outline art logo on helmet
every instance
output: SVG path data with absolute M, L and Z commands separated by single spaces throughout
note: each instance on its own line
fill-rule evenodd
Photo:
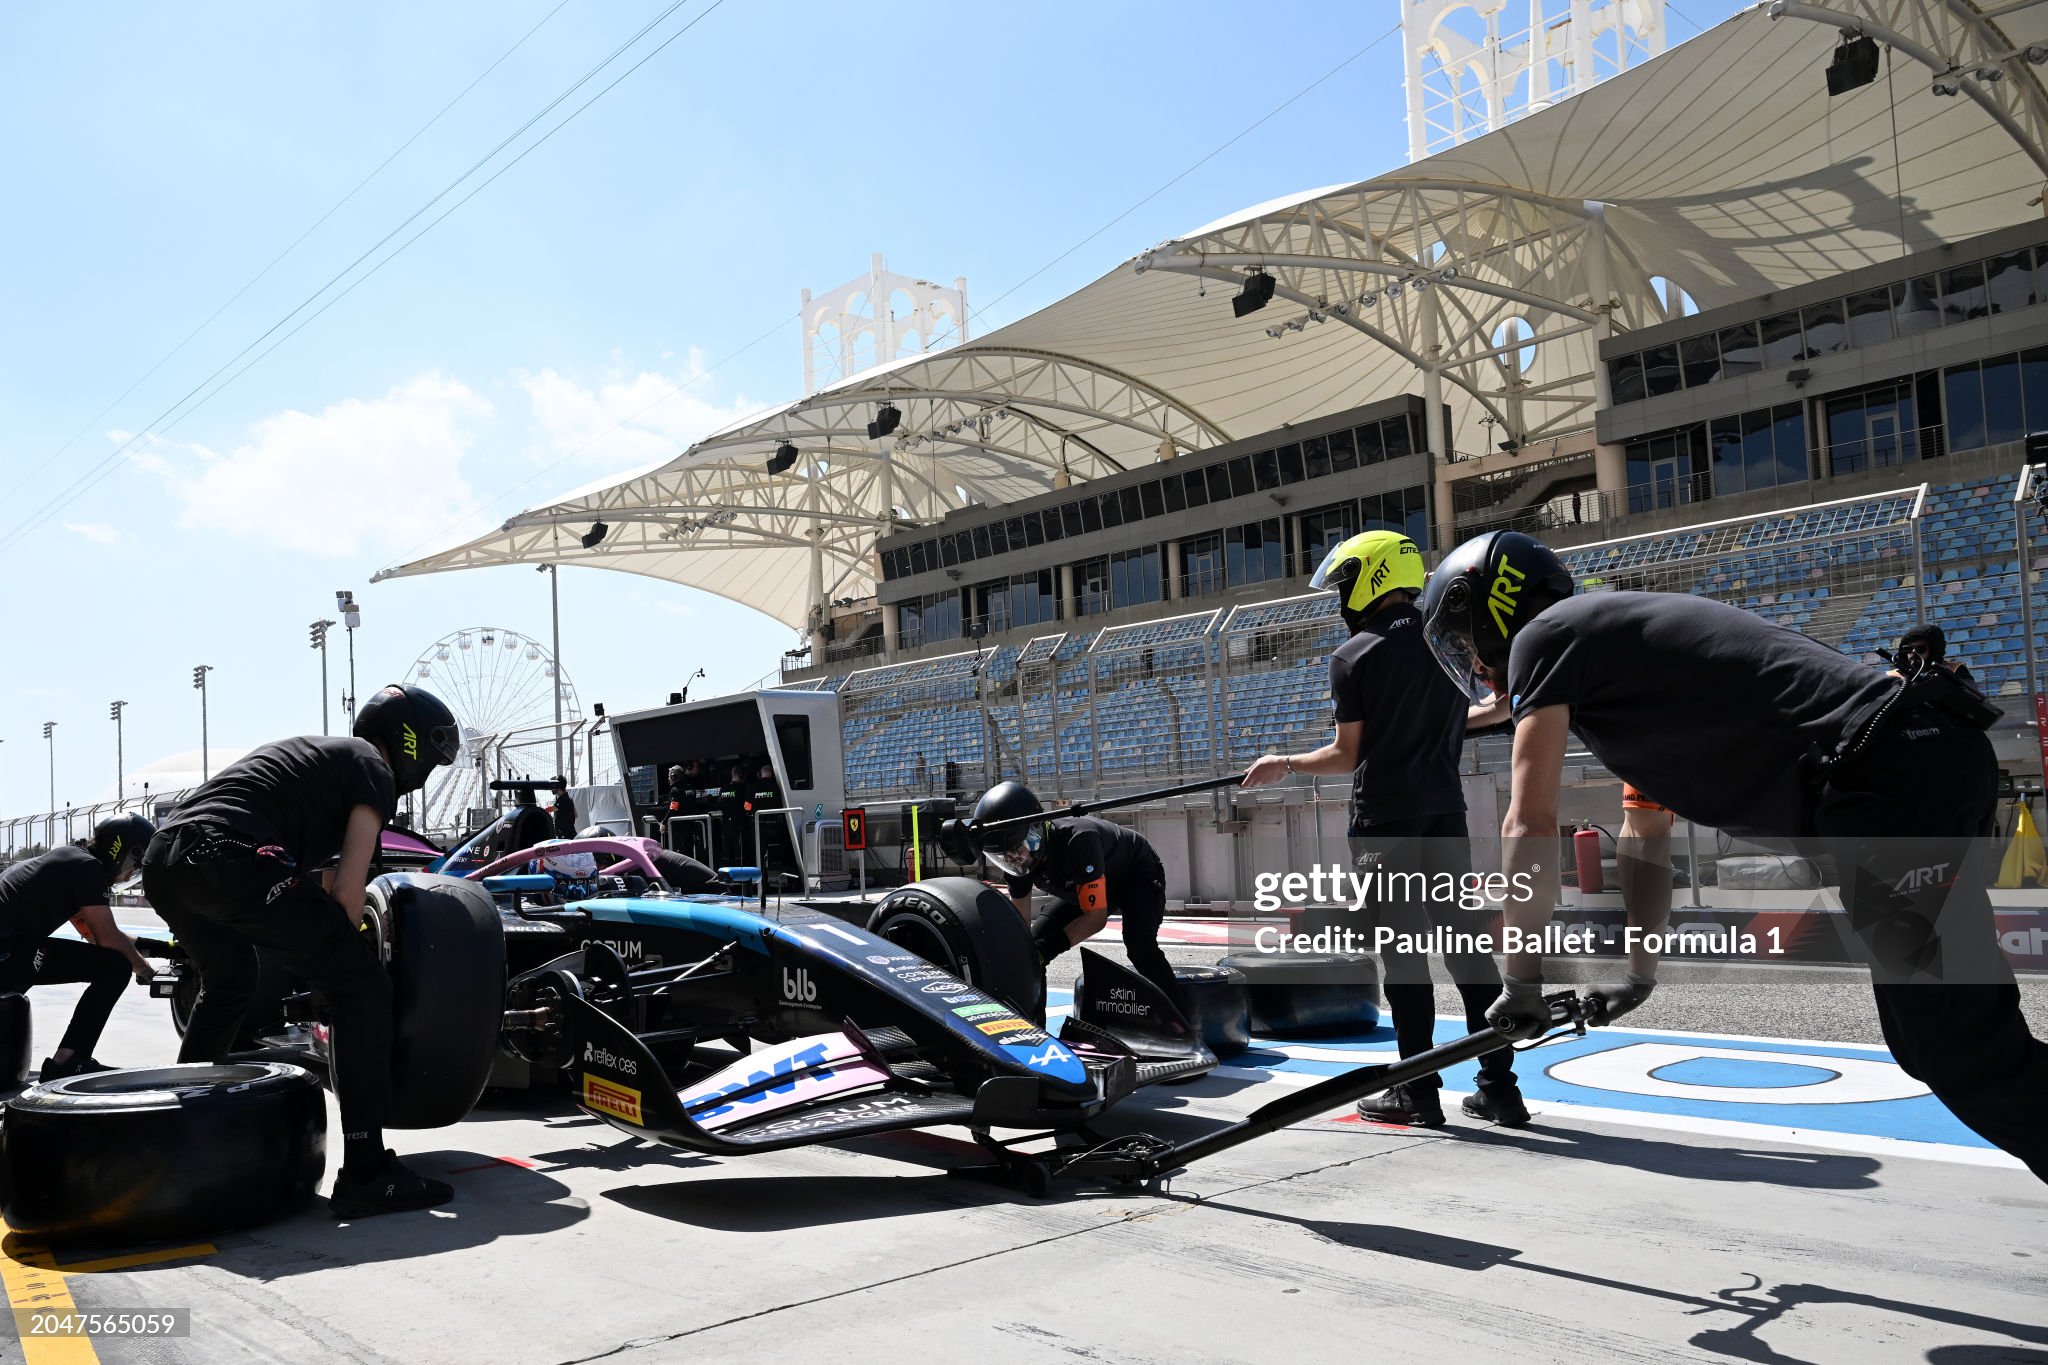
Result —
M 1504 552 L 1498 561 L 1496 574 L 1489 590 L 1488 609 L 1496 627 L 1504 637 L 1510 632 L 1510 621 L 1517 612 L 1517 597 L 1526 574 L 1509 563 Z

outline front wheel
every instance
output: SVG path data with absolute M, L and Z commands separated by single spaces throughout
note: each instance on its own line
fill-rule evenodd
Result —
M 1030 932 L 1007 896 L 970 878 L 954 877 L 917 881 L 888 894 L 876 907 L 867 927 L 872 932 L 937 965 L 947 967 L 969 984 L 1013 1006 L 1028 1018 L 1043 1023 L 1045 1004 L 1045 979 Z
M 463 879 L 423 874 L 393 874 L 378 878 L 369 889 L 364 930 L 375 935 L 393 982 L 394 1006 L 392 1096 L 388 1126 L 396 1128 L 439 1128 L 460 1121 L 476 1103 L 489 1079 L 504 1011 L 506 968 L 504 936 L 495 902 L 481 886 Z

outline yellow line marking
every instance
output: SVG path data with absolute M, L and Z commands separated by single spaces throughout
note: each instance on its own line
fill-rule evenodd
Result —
M 135 1253 L 122 1256 L 62 1264 L 53 1267 L 58 1273 L 65 1276 L 98 1273 L 218 1254 L 214 1244 L 206 1243 L 182 1247 Z
M 49 1251 L 10 1239 L 14 1244 L 0 1254 L 0 1274 L 17 1324 L 24 1313 L 40 1311 L 67 1315 L 76 1309 L 63 1275 L 55 1269 Z M 98 1365 L 99 1358 L 89 1336 L 32 1336 L 24 1334 L 20 1337 L 25 1365 Z

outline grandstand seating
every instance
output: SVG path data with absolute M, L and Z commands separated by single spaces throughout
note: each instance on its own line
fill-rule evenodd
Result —
M 1343 636 L 1332 596 L 1311 594 L 1237 607 L 1221 622 L 1210 612 L 1034 641 L 1025 646 L 968 653 L 862 670 L 840 683 L 849 792 L 856 794 L 939 790 L 946 757 L 960 763 L 969 786 L 1022 771 L 1043 786 L 1083 792 L 1096 780 L 1207 773 L 1221 764 L 1236 767 L 1264 752 L 1312 747 L 1328 736 L 1327 656 Z M 1739 605 L 1861 657 L 1892 643 L 1917 614 L 1915 564 L 1905 519 L 1913 494 L 1855 499 L 1706 527 L 1567 550 L 1561 556 L 1587 589 L 1643 587 L 1699 593 Z M 2016 479 L 2006 476 L 1930 488 L 1920 519 L 1927 613 L 1993 696 L 2024 691 L 2024 645 L 2010 510 Z M 990 751 L 981 716 L 983 687 L 995 746 Z M 1089 725 L 1091 677 L 1101 744 Z

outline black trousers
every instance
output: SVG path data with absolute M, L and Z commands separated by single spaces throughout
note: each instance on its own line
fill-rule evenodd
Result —
M 1369 924 L 1352 928 L 1384 927 L 1411 939 L 1424 939 L 1433 925 L 1475 936 L 1486 928 L 1476 912 L 1460 911 L 1455 900 L 1436 900 L 1402 876 L 1420 874 L 1432 889 L 1442 889 L 1447 877 L 1461 882 L 1471 870 L 1469 834 L 1464 811 L 1394 820 L 1354 821 L 1347 834 L 1354 869 L 1359 874 L 1375 871 L 1396 878 L 1391 893 L 1368 901 Z M 1433 1047 L 1436 1009 L 1435 991 L 1427 954 L 1402 950 L 1397 942 L 1382 949 L 1383 988 L 1401 1057 L 1410 1057 Z M 1468 1032 L 1489 1029 L 1484 1013 L 1500 994 L 1502 982 L 1494 957 L 1482 951 L 1456 951 L 1443 954 L 1464 1007 Z M 1477 1086 L 1483 1092 L 1515 1085 L 1511 1049 L 1499 1049 L 1480 1060 Z M 1409 1084 L 1411 1090 L 1440 1089 L 1441 1079 L 1433 1075 Z
M 219 1061 L 228 1054 L 258 984 L 257 947 L 271 953 L 292 975 L 323 995 L 329 1008 L 332 1081 L 346 1134 L 381 1128 L 389 1111 L 393 1012 L 390 979 L 369 941 L 328 893 L 284 859 L 206 842 L 206 829 L 185 825 L 153 840 L 143 867 L 145 894 L 199 971 L 201 990 L 180 1049 L 179 1061 Z
M 1120 918 L 1122 939 L 1133 968 L 1179 1005 L 1183 1002 L 1170 965 L 1158 942 L 1165 911 L 1165 873 L 1155 856 L 1132 877 L 1115 881 L 1109 887 L 1109 909 Z M 1047 963 L 1071 947 L 1065 931 L 1083 912 L 1077 903 L 1059 899 L 1033 919 L 1031 933 Z
M 1995 862 L 1996 762 L 1987 736 L 1939 710 L 1921 706 L 1897 721 L 1848 772 L 1834 777 L 1817 799 L 1814 815 L 1819 847 L 1836 860 L 1852 946 L 1870 965 L 1883 1038 L 1902 1070 L 1928 1087 L 1959 1120 L 2048 1182 L 2048 1046 L 2030 1034 L 2011 969 L 1997 942 L 1995 920 L 1986 891 Z
M 81 941 L 53 938 L 40 941 L 0 942 L 0 992 L 26 992 L 32 985 L 86 983 L 88 988 L 77 1003 L 58 1049 L 69 1049 L 79 1056 L 90 1056 L 133 972 L 127 959 L 117 951 Z

